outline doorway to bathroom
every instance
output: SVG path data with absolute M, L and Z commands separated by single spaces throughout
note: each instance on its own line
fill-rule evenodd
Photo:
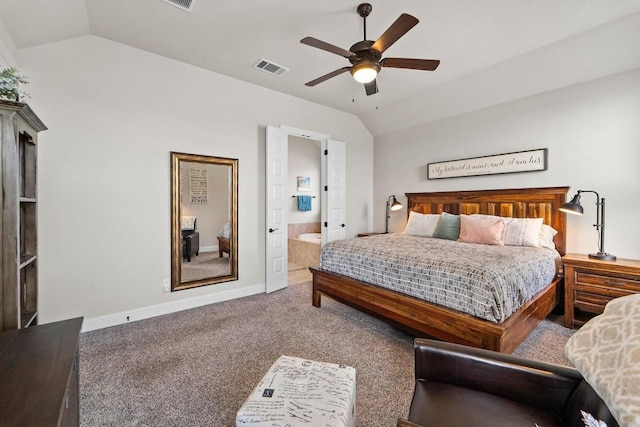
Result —
M 311 274 L 308 269 L 311 266 L 318 266 L 322 241 L 321 212 L 321 175 L 322 153 L 321 141 L 316 139 L 304 138 L 294 135 L 288 135 L 288 164 L 287 193 L 288 199 L 287 208 L 288 278 L 288 285 L 302 283 L 311 280 Z
M 295 202 L 296 211 L 302 214 L 312 212 L 314 204 L 319 208 L 321 228 L 320 233 L 322 244 L 345 238 L 346 216 L 346 144 L 340 141 L 332 140 L 329 135 L 283 126 L 276 127 L 268 125 L 266 131 L 266 220 L 265 228 L 266 240 L 266 259 L 265 290 L 269 293 L 288 286 L 288 270 L 289 212 Z M 313 187 L 311 176 L 306 176 L 306 172 L 302 172 L 300 182 L 295 174 L 295 187 L 289 188 L 289 140 L 292 136 L 301 138 L 308 144 L 314 141 L 320 142 L 320 189 L 314 200 L 312 191 L 304 191 Z M 298 208 L 298 203 L 308 205 Z M 312 197 L 298 198 L 307 194 Z M 313 149 L 317 152 L 317 144 Z

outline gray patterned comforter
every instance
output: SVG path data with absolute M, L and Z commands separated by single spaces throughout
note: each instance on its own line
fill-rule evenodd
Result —
M 555 276 L 560 257 L 557 251 L 543 248 L 512 246 L 496 246 L 466 243 L 440 239 L 420 237 L 401 234 L 387 234 L 330 242 L 322 248 L 320 265 L 322 269 L 340 274 L 438 304 L 494 322 L 502 322 L 527 301 L 552 281 Z

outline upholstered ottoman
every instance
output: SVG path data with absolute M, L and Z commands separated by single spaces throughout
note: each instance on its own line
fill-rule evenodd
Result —
M 328 426 L 351 427 L 355 426 L 355 400 L 356 390 L 355 369 L 349 366 L 314 361 L 288 356 L 281 356 L 271 367 L 237 413 L 235 426 L 277 426 Z

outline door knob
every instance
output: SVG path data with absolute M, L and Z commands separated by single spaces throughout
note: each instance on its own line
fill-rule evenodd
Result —
M 341 227 L 345 228 L 343 227 L 347 226 L 343 223 L 342 225 L 341 223 Z
M 278 228 L 272 229 L 274 228 L 269 228 L 269 233 L 273 233 L 273 232 L 278 230 Z

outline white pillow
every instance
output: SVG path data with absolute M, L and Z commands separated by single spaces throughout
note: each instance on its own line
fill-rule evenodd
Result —
M 426 237 L 432 237 L 440 216 L 439 214 L 424 214 L 412 211 L 409 214 L 408 221 L 403 232 L 403 234 Z
M 539 245 L 540 233 L 543 220 L 542 218 L 504 218 L 505 226 L 503 234 L 503 241 L 505 245 L 520 246 L 527 246 L 538 247 Z
M 548 225 L 542 224 L 540 231 L 539 238 L 539 246 L 550 249 L 555 249 L 554 237 L 558 233 L 555 229 Z

